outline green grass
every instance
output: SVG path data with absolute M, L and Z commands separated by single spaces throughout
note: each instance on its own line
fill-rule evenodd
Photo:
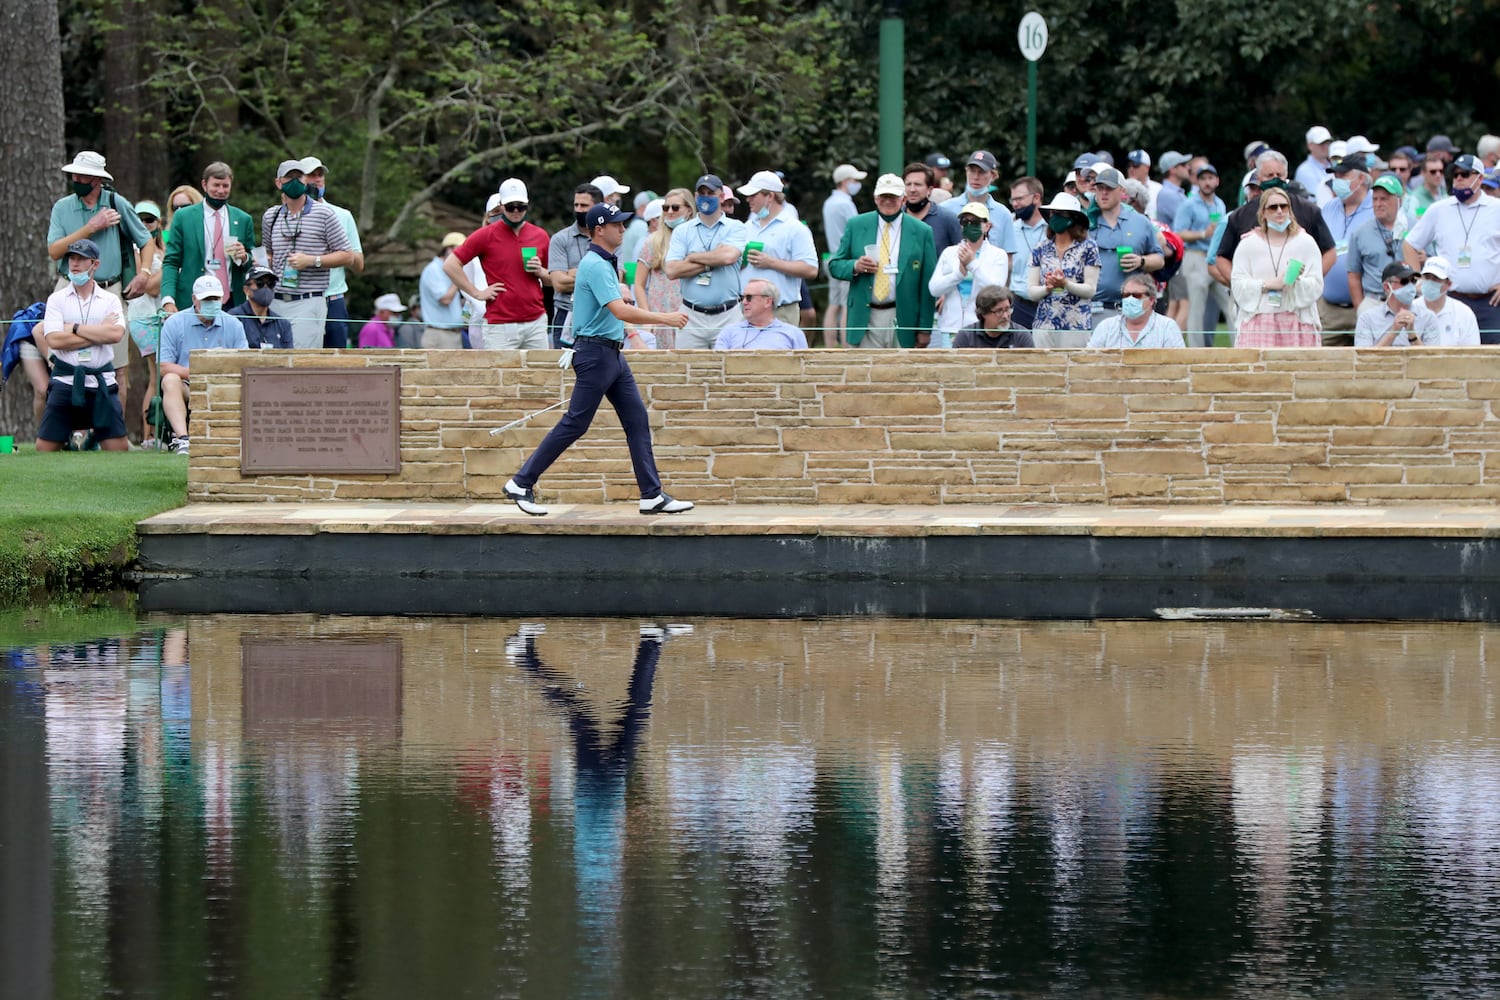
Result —
M 19 604 L 41 591 L 57 592 L 118 586 L 138 554 L 134 523 L 143 518 L 184 504 L 186 495 L 187 461 L 174 455 L 154 452 L 107 453 L 97 452 L 39 454 L 27 447 L 16 453 L 0 456 L 0 496 L 5 499 L 0 514 L 0 604 Z

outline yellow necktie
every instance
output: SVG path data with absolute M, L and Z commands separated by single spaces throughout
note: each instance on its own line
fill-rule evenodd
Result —
M 892 297 L 891 277 L 887 272 L 887 268 L 890 262 L 890 225 L 881 223 L 882 231 L 880 239 L 878 269 L 874 279 L 873 290 L 873 301 L 880 303 L 888 302 Z

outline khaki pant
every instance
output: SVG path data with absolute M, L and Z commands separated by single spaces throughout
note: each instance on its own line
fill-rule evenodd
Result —
M 801 319 L 801 308 L 800 303 L 790 303 L 777 306 L 775 310 L 775 318 L 800 329 Z
M 420 342 L 422 350 L 439 350 L 462 349 L 463 344 L 462 331 L 455 329 L 444 329 L 429 326 L 424 328 Z
M 483 345 L 484 350 L 540 350 L 550 348 L 550 343 L 546 318 L 543 314 L 532 321 L 523 323 L 484 324 Z
M 271 309 L 291 323 L 295 350 L 322 349 L 324 343 L 327 303 L 325 297 L 316 295 L 305 299 L 289 301 L 277 299 L 272 304 Z
M 676 335 L 676 348 L 713 350 L 719 333 L 727 326 L 740 321 L 743 317 L 738 305 L 718 314 L 706 315 L 685 305 L 682 310 L 688 317 L 688 324 Z
M 1357 317 L 1355 307 L 1337 305 L 1320 298 L 1318 302 L 1318 312 L 1323 331 L 1322 338 L 1322 346 L 1352 346 L 1354 342 L 1353 331 Z
M 862 349 L 891 349 L 897 347 L 896 332 L 896 318 L 897 310 L 893 308 L 876 309 L 871 308 L 865 334 L 858 347 Z
M 1189 346 L 1197 346 L 1205 341 L 1191 335 L 1203 333 L 1207 335 L 1206 343 L 1212 345 L 1214 332 L 1196 330 L 1202 323 L 1205 305 L 1209 297 L 1213 297 L 1226 320 L 1232 316 L 1227 287 L 1212 278 L 1208 271 L 1207 256 L 1203 250 L 1187 250 L 1184 256 L 1180 276 L 1185 280 L 1188 302 L 1188 328 L 1183 330 Z

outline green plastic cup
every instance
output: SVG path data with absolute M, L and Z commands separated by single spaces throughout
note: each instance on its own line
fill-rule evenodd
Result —
M 521 255 L 524 263 L 531 261 L 537 254 L 537 247 L 521 247 Z
M 757 241 L 747 242 L 745 252 L 741 261 L 748 266 L 750 253 L 764 251 L 764 243 Z
M 627 262 L 623 265 L 625 277 L 627 285 L 634 285 L 637 266 L 637 262 Z
M 14 452 L 14 436 L 0 436 L 0 454 L 6 454 Z
M 1209 220 L 1216 223 L 1222 221 L 1223 217 L 1223 213 L 1219 212 L 1214 212 L 1209 215 Z

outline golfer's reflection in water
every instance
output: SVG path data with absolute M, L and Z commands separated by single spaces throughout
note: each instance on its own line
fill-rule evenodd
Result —
M 507 657 L 540 682 L 543 695 L 564 713 L 573 739 L 576 776 L 574 787 L 574 857 L 580 939 L 579 974 L 602 985 L 614 982 L 622 963 L 621 907 L 627 785 L 635 754 L 649 719 L 653 682 L 666 637 L 691 631 L 691 625 L 667 627 L 643 626 L 625 700 L 618 705 L 618 716 L 613 731 L 593 714 L 603 706 L 593 705 L 570 675 L 547 666 L 538 656 L 535 641 L 543 626 L 525 626 L 506 642 Z

